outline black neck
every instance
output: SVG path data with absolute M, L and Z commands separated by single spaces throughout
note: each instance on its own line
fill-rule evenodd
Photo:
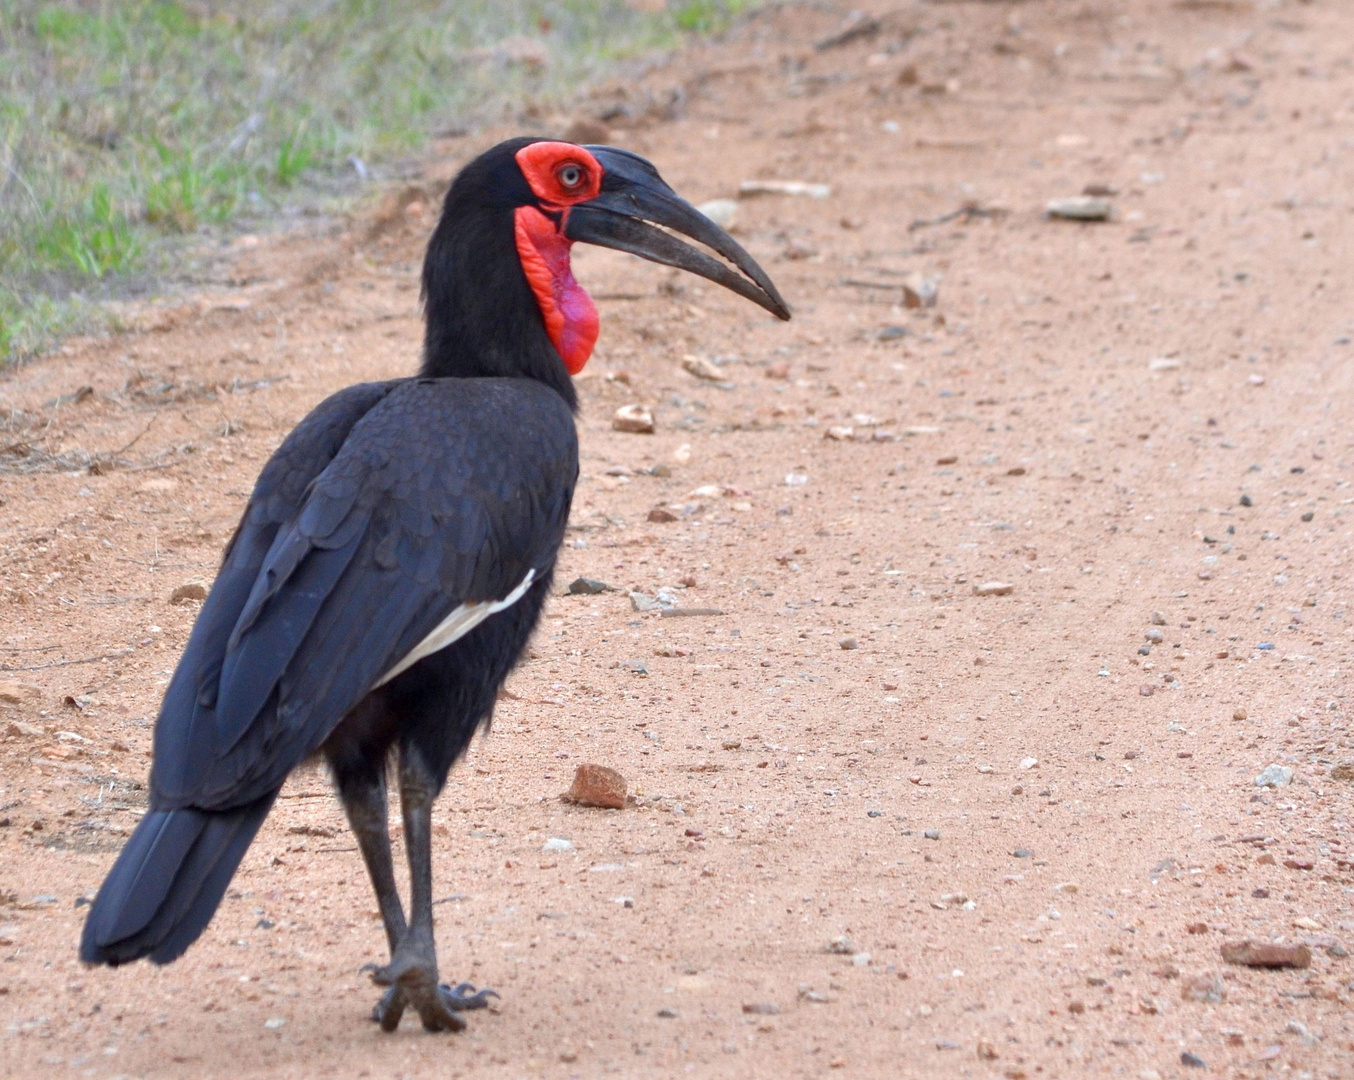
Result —
M 430 241 L 423 267 L 422 288 L 426 325 L 421 374 L 426 377 L 513 377 L 537 379 L 556 390 L 574 411 L 577 407 L 577 394 L 562 360 L 547 334 L 541 312 L 524 274 L 516 247 L 512 205 L 466 205 L 457 198 L 459 181 L 449 191 L 444 212 Z

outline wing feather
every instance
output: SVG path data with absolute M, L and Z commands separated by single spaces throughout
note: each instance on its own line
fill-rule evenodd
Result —
M 300 486 L 291 479 L 288 505 L 274 487 L 256 494 L 227 563 L 238 549 L 242 562 L 227 575 L 225 567 L 203 609 L 201 641 L 196 627 L 157 724 L 157 758 L 153 784 L 159 801 L 207 807 L 241 806 L 276 788 L 297 764 L 320 746 L 343 716 L 453 613 L 465 606 L 489 618 L 527 577 L 548 575 L 563 535 L 577 472 L 577 446 L 571 413 L 557 393 L 525 379 L 419 380 L 397 384 L 357 418 L 323 463 Z

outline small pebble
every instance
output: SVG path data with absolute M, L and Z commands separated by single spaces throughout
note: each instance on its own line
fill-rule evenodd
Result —
M 840 648 L 847 651 L 854 650 L 859 646 L 855 637 L 847 636 L 840 639 L 838 643 Z
M 781 1011 L 778 1004 L 767 1002 L 758 1002 L 754 1003 L 746 1003 L 742 1005 L 742 1009 L 743 1013 L 753 1015 L 778 1015 Z
M 831 939 L 825 947 L 825 951 L 831 954 L 838 955 L 852 955 L 857 951 L 855 945 L 847 935 L 840 935 Z
M 1222 944 L 1220 951 L 1223 960 L 1230 964 L 1259 968 L 1292 968 L 1305 969 L 1311 965 L 1311 952 L 1308 946 L 1300 944 L 1279 944 L 1271 942 L 1241 941 Z
M 1251 498 L 1247 493 L 1240 496 L 1239 503 L 1242 507 L 1253 507 L 1253 502 Z
M 669 1008 L 665 1008 L 658 1010 L 656 1015 L 660 1018 L 670 1019 L 674 1019 L 678 1018 L 678 1014 L 676 1010 Z
M 1180 1063 L 1185 1066 L 1196 1068 L 1206 1068 L 1206 1064 L 1203 1059 L 1188 1051 L 1182 1051 L 1180 1055 Z
M 555 837 L 551 837 L 543 844 L 541 849 L 543 853 L 564 853 L 574 850 L 574 846 L 571 841 L 563 838 Z
M 1163 633 L 1159 630 L 1154 629 L 1146 631 L 1145 635 L 1146 641 L 1152 644 L 1161 644 L 1164 639 Z
M 973 593 L 978 596 L 1002 596 L 1011 594 L 1014 588 L 1013 584 L 999 581 L 989 581 L 973 585 Z
M 825 199 L 831 195 L 831 189 L 829 185 L 818 183 L 810 183 L 799 181 L 754 180 L 741 182 L 738 195 L 744 196 L 768 194 L 798 196 L 805 196 L 816 199 Z
M 708 381 L 720 382 L 726 380 L 726 374 L 716 365 L 708 359 L 692 354 L 682 356 L 681 365 L 684 370 L 696 378 Z
M 903 283 L 903 299 L 905 308 L 926 308 L 935 306 L 938 298 L 939 280 L 934 277 L 930 277 L 914 272 Z
M 602 765 L 587 763 L 578 766 L 571 787 L 563 797 L 567 801 L 581 806 L 611 809 L 623 809 L 626 804 L 627 785 L 623 776 L 616 770 Z
M 655 429 L 655 423 L 651 411 L 643 405 L 632 404 L 622 406 L 616 410 L 612 420 L 612 428 L 618 431 L 633 433 L 653 433 Z
M 1033 850 L 1022 848 L 1017 848 L 1012 853 L 1013 857 L 1020 859 L 1024 859 L 1033 858 L 1034 854 Z
M 172 592 L 170 599 L 171 604 L 178 605 L 188 601 L 201 601 L 206 599 L 207 591 L 204 585 L 199 582 L 189 582 L 177 586 Z
M 1233 713 L 1232 717 L 1234 721 L 1245 721 L 1247 718 L 1247 711 L 1243 708 L 1236 708 Z
M 1039 763 L 1037 758 L 1031 757 L 1026 757 L 1021 760 L 1019 764 L 1019 769 L 1028 771 L 1038 766 Z
M 1049 217 L 1081 221 L 1104 221 L 1109 219 L 1112 213 L 1112 203 L 1107 199 L 1100 197 L 1083 195 L 1052 199 L 1046 204 Z
M 1260 787 L 1281 788 L 1290 785 L 1295 771 L 1290 767 L 1275 763 L 1264 768 L 1254 779 L 1255 786 Z
M 1150 621 L 1153 626 L 1162 626 L 1166 625 L 1166 619 L 1163 613 L 1159 611 L 1153 611 L 1151 614 Z
M 572 595 L 596 595 L 611 590 L 611 586 L 599 580 L 585 577 L 577 577 L 568 587 L 568 593 Z
M 936 829 L 928 829 L 923 832 L 923 836 L 927 839 L 932 840 L 940 840 L 940 830 Z

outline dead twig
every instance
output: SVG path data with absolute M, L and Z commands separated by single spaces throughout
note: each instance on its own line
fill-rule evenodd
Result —
M 127 655 L 135 651 L 133 647 L 128 647 L 123 649 L 99 655 L 70 660 L 63 660 L 44 664 L 21 666 L 0 665 L 0 672 L 29 672 L 91 663 L 116 658 Z
M 1003 216 L 1006 211 L 995 208 L 986 208 L 973 204 L 968 204 L 956 210 L 930 219 L 916 219 L 908 227 L 909 232 L 924 228 L 937 226 L 959 219 L 967 222 L 976 218 L 997 218 Z
M 130 449 L 147 433 L 154 424 L 160 413 L 153 413 L 149 421 L 139 434 L 136 435 L 132 440 L 122 447 L 108 455 L 100 454 L 96 455 L 96 459 L 100 459 L 106 457 L 110 459 L 116 458 Z
M 848 19 L 846 26 L 838 32 L 816 42 L 814 47 L 816 51 L 827 51 L 866 37 L 873 38 L 881 28 L 881 21 L 877 18 L 856 13 L 853 18 Z

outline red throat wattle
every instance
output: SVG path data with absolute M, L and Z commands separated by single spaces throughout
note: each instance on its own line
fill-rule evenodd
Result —
M 573 277 L 570 261 L 571 241 L 562 234 L 563 217 L 559 224 L 535 207 L 523 206 L 515 210 L 515 240 L 522 268 L 538 303 L 548 335 L 571 375 L 581 372 L 589 358 L 599 333 L 599 316 L 591 298 Z

